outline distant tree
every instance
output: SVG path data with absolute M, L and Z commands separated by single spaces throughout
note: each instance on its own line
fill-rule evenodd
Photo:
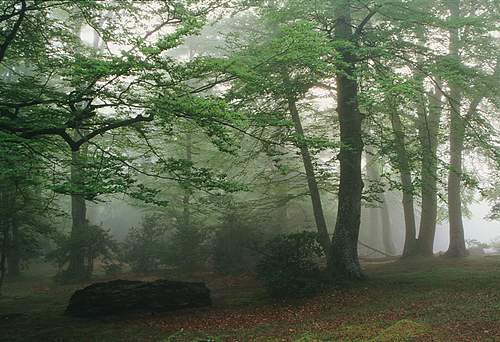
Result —
M 143 217 L 141 228 L 132 228 L 129 232 L 123 245 L 123 257 L 124 261 L 131 265 L 133 271 L 138 272 L 149 272 L 158 270 L 163 255 L 168 247 L 166 234 L 169 228 L 161 218 L 161 216 L 153 214 L 148 214 Z

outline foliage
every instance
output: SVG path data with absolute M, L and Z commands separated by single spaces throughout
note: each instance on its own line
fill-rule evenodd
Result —
M 242 220 L 239 213 L 230 212 L 224 216 L 223 221 L 216 229 L 213 244 L 213 260 L 215 269 L 220 272 L 226 274 L 236 274 L 253 269 L 255 265 L 256 255 L 256 250 L 263 239 L 263 232 L 249 223 Z
M 316 233 L 304 231 L 303 232 L 286 235 L 280 235 L 267 242 L 262 251 L 263 256 L 258 263 L 257 268 L 258 275 L 271 295 L 276 298 L 297 297 L 314 294 L 322 288 L 324 279 L 321 271 L 317 263 L 316 258 L 321 257 L 323 253 L 318 241 Z
M 210 253 L 208 232 L 200 226 L 193 224 L 186 224 L 178 223 L 169 239 L 167 247 L 162 254 L 162 262 L 167 265 L 172 266 L 180 270 L 191 271 L 195 270 L 204 266 Z
M 149 272 L 158 270 L 161 262 L 161 257 L 167 248 L 166 235 L 168 227 L 165 226 L 161 216 L 153 214 L 148 214 L 143 217 L 141 228 L 131 228 L 122 246 L 123 252 L 123 260 L 130 265 L 133 271 L 138 272 Z
M 500 236 L 498 237 L 497 237 L 490 242 L 489 246 L 499 249 L 500 249 Z
M 500 218 L 500 203 L 495 203 L 492 207 L 490 212 L 487 218 L 491 220 L 499 220 Z
M 97 259 L 101 260 L 105 264 L 110 264 L 115 260 L 119 251 L 118 245 L 109 232 L 100 226 L 92 225 L 88 223 L 79 233 L 77 237 L 73 236 L 69 236 L 60 232 L 55 234 L 53 238 L 56 245 L 55 249 L 46 254 L 46 259 L 56 264 L 59 270 L 56 280 L 63 281 L 70 280 L 71 275 L 68 275 L 62 268 L 69 262 L 71 255 L 71 251 L 77 249 L 81 249 L 84 257 L 85 271 L 84 277 L 91 277 L 94 271 L 94 264 Z
M 467 239 L 466 241 L 465 239 L 466 247 L 469 249 L 482 249 L 490 247 L 487 245 L 489 244 L 483 243 L 475 239 Z

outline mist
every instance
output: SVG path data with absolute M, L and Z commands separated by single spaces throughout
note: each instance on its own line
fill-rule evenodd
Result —
M 298 341 L 500 341 L 499 289 L 500 269 L 500 45 L 499 9 L 496 1 L 477 1 L 237 0 L 118 0 L 4 0 L 0 4 L 0 341 Z

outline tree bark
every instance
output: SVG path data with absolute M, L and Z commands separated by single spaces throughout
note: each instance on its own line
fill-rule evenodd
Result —
M 464 117 L 460 115 L 459 108 L 461 97 L 459 86 L 450 85 L 450 105 L 451 109 L 450 126 L 450 168 L 448 178 L 448 204 L 450 231 L 450 245 L 445 255 L 455 257 L 462 257 L 468 255 L 465 244 L 464 231 L 462 217 L 461 185 L 462 165 L 462 158 L 464 147 L 464 140 L 466 129 L 465 125 L 476 112 L 479 105 L 484 98 L 484 92 L 477 95 L 471 100 L 468 110 Z M 497 79 L 500 75 L 500 57 L 498 57 L 496 63 L 494 71 L 492 76 Z M 452 13 L 457 11 L 455 8 Z M 453 36 L 458 34 L 454 32 Z
M 359 262 L 357 246 L 359 234 L 361 207 L 361 198 L 363 186 L 361 167 L 361 160 L 363 147 L 362 136 L 362 118 L 358 105 L 358 88 L 356 70 L 356 59 L 351 46 L 354 42 L 351 15 L 350 0 L 335 1 L 335 40 L 347 43 L 338 50 L 342 61 L 339 65 L 340 70 L 336 73 L 337 93 L 337 109 L 339 117 L 341 146 L 338 158 L 340 162 L 340 180 L 338 198 L 338 208 L 336 225 L 332 241 L 332 251 L 331 256 L 334 268 L 333 272 L 334 277 L 352 279 L 363 279 L 364 275 Z
M 313 164 L 307 144 L 303 141 L 305 137 L 301 121 L 295 100 L 289 97 L 288 102 L 288 108 L 294 124 L 295 130 L 299 140 L 301 154 L 306 175 L 309 192 L 312 204 L 315 222 L 319 236 L 319 241 L 327 257 L 327 262 L 330 268 L 331 258 L 329 257 L 331 249 L 330 237 L 328 231 L 324 215 L 321 201 L 321 197 L 316 178 Z
M 382 204 L 380 209 L 381 213 L 382 227 L 382 238 L 384 249 L 388 254 L 392 255 L 396 255 L 397 252 L 394 243 L 392 233 L 392 225 L 389 212 L 389 208 L 387 203 L 387 199 L 384 192 L 382 195 Z
M 450 160 L 448 178 L 448 209 L 449 225 L 450 243 L 446 255 L 452 257 L 463 257 L 467 255 L 465 243 L 462 213 L 461 183 L 462 171 L 462 158 L 464 146 L 465 130 L 465 122 L 461 115 L 462 91 L 460 86 L 457 82 L 452 80 L 449 85 L 450 91 L 448 102 L 450 107 L 450 134 L 449 138 L 450 148 Z M 459 52 L 460 44 L 459 32 L 458 28 L 454 27 L 449 29 L 450 39 L 449 56 L 459 62 L 460 62 Z M 460 15 L 460 11 L 459 0 L 453 0 L 448 2 L 451 17 L 458 18 Z
M 408 153 L 405 146 L 405 134 L 399 113 L 395 112 L 391 112 L 391 122 L 394 138 L 395 151 L 397 160 L 396 162 L 399 170 L 402 189 L 402 201 L 405 224 L 405 239 L 402 256 L 405 257 L 413 255 L 416 243 L 416 226 L 414 206 L 414 190 Z
M 363 242 L 370 244 L 370 245 L 379 249 L 384 249 L 382 232 L 383 230 L 381 213 L 379 205 L 381 200 L 379 194 L 372 194 L 375 200 L 375 206 L 366 208 L 362 213 L 367 212 L 367 220 L 365 220 L 368 231 L 366 237 L 363 236 Z M 373 149 L 367 146 L 365 154 L 365 160 L 366 164 L 365 168 L 366 172 L 365 184 L 370 188 L 372 184 L 376 185 L 380 180 L 380 174 L 378 171 L 375 158 L 373 157 L 374 153 Z M 360 235 L 363 234 L 361 230 Z
M 83 172 L 83 159 L 81 151 L 72 151 L 71 178 L 70 178 L 72 187 L 71 202 L 72 228 L 70 237 L 72 244 L 71 242 L 69 265 L 65 275 L 70 279 L 81 279 L 88 276 L 85 265 L 85 248 L 83 242 L 87 225 L 86 212 L 86 204 L 84 194 L 82 193 L 84 177 Z
M 429 105 L 427 109 L 424 103 L 423 99 L 417 110 L 419 125 L 418 129 L 419 135 L 419 139 L 422 149 L 421 171 L 422 191 L 421 189 L 422 205 L 420 227 L 416 247 L 413 254 L 421 256 L 432 256 L 435 236 L 437 213 L 437 148 L 438 142 L 437 137 L 439 130 L 439 125 L 441 114 L 441 109 L 442 93 L 440 89 L 440 85 L 436 85 L 433 93 L 428 96 Z
M 379 234 L 381 248 L 388 254 L 393 255 L 395 254 L 395 247 L 392 238 L 392 227 L 388 208 L 385 193 L 377 194 L 377 200 L 380 205 L 375 208 L 370 208 L 370 214 L 371 218 L 370 223 L 375 226 L 378 230 L 374 229 L 375 234 Z M 368 148 L 366 150 L 366 174 L 368 182 L 381 182 L 380 162 L 372 156 L 374 152 Z

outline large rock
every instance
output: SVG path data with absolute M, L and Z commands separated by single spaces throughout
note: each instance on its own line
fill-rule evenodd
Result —
M 66 314 L 78 317 L 91 317 L 120 314 L 139 311 L 152 312 L 168 311 L 186 308 L 191 308 L 202 307 L 211 305 L 210 291 L 204 283 L 197 283 L 163 280 L 159 280 L 151 282 L 123 280 L 115 280 L 113 281 L 96 283 L 75 292 L 70 299 L 69 303 L 66 310 Z

